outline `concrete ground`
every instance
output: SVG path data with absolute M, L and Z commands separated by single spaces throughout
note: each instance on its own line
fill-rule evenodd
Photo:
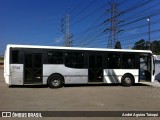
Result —
M 10 87 L 4 82 L 3 73 L 3 69 L 0 69 L 0 111 L 160 111 L 160 87 L 149 84 L 150 85 L 144 84 L 138 84 L 131 87 L 123 87 L 119 85 L 71 85 L 58 89 L 51 89 L 46 86 L 14 86 Z M 103 117 L 99 118 L 95 118 L 89 117 L 90 118 L 82 117 L 78 117 L 67 118 L 61 117 L 59 118 L 53 118 L 56 119 L 69 119 L 67 120 L 73 119 L 77 120 L 84 119 L 91 119 L 95 120 L 100 119 L 114 119 L 116 118 Z M 134 117 L 130 118 L 123 118 L 121 117 L 117 119 L 134 119 L 132 120 L 139 119 Z M 151 118 L 139 118 L 141 119 L 154 120 Z M 30 119 L 29 117 L 24 119 Z M 46 118 L 49 119 L 54 119 L 52 118 Z M 159 118 L 154 118 L 155 120 Z
M 3 65 L 0 64 L 0 69 L 3 69 Z

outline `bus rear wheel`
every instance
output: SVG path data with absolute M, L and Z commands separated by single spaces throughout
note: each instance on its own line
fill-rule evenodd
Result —
M 63 78 L 62 76 L 58 74 L 53 74 L 55 75 L 51 75 L 48 80 L 48 86 L 51 88 L 58 88 L 62 87 L 64 83 Z
M 134 80 L 133 76 L 129 74 L 124 74 L 126 75 L 123 75 L 121 82 L 122 85 L 128 87 L 132 86 L 134 82 Z

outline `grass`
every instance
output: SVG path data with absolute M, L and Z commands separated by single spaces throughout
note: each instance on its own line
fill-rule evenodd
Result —
M 0 62 L 3 62 L 4 58 L 2 57 L 0 57 Z
M 0 60 L 4 60 L 4 58 L 2 57 L 0 57 Z

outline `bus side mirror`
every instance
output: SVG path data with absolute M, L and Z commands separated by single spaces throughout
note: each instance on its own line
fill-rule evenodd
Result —
M 155 70 L 153 70 L 153 76 L 155 74 Z

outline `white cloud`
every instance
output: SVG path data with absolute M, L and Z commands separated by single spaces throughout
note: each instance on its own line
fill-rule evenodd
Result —
M 59 43 L 60 43 L 64 40 L 63 36 L 59 36 L 61 37 L 56 37 L 58 38 L 54 39 L 54 42 L 58 44 Z
M 128 33 L 131 34 L 137 34 L 138 33 L 138 29 L 131 29 L 133 30 L 129 30 Z

